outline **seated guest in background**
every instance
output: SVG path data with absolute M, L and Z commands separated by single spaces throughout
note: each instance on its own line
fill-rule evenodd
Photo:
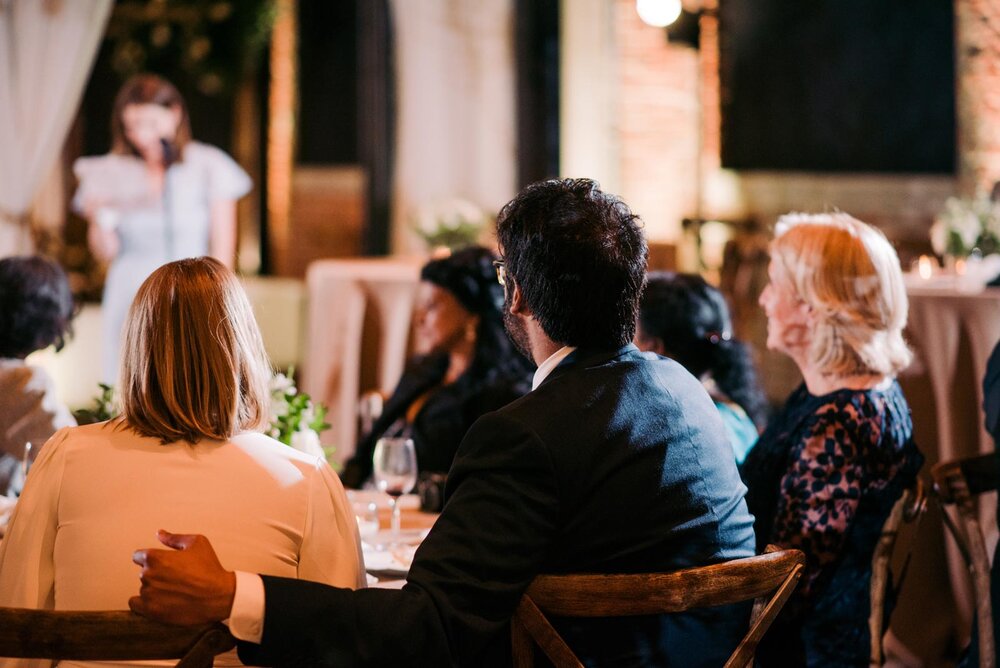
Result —
M 744 343 L 733 338 L 731 317 L 724 295 L 698 275 L 658 272 L 649 274 L 642 298 L 636 336 L 636 344 L 640 350 L 654 352 L 675 359 L 703 383 L 721 414 L 738 464 L 742 464 L 766 422 L 767 402 L 758 382 L 749 350 Z
M 150 542 L 160 527 L 190 527 L 212 538 L 226 566 L 352 588 L 364 585 L 356 522 L 340 482 L 324 460 L 309 457 L 258 432 L 268 420 L 270 368 L 249 302 L 237 278 L 216 259 L 198 258 L 170 263 L 156 270 L 141 286 L 126 321 L 121 374 L 121 417 L 111 421 L 61 430 L 46 444 L 32 468 L 0 549 L 0 606 L 65 610 L 126 609 L 139 584 L 128 558 L 135 545 Z M 231 654 L 216 665 L 240 665 Z M 19 665 L 0 659 L 0 666 Z
M 408 436 L 413 439 L 420 471 L 447 473 L 460 443 L 471 425 L 482 415 L 502 407 L 529 391 L 530 366 L 526 358 L 516 351 L 504 331 L 501 313 L 503 294 L 493 266 L 494 254 L 485 247 L 468 247 L 442 259 L 433 260 L 423 267 L 414 318 L 414 332 L 418 356 L 412 360 L 373 428 L 359 442 L 356 453 L 346 464 L 342 479 L 347 487 L 360 487 L 371 474 L 373 453 L 377 440 L 384 436 Z
M 65 274 L 58 264 L 41 257 L 8 257 L 0 261 L 0 347 L 0 496 L 5 495 L 13 485 L 19 487 L 19 468 L 28 442 L 38 449 L 60 428 L 77 424 L 67 409 L 58 399 L 52 381 L 42 369 L 28 365 L 24 359 L 30 354 L 54 344 L 57 350 L 62 348 L 65 336 L 71 331 L 74 303 Z
M 753 552 L 752 520 L 720 416 L 702 386 L 675 361 L 639 352 L 632 343 L 648 253 L 638 219 L 621 200 L 600 191 L 595 182 L 582 179 L 539 182 L 525 189 L 499 213 L 498 236 L 504 258 L 497 272 L 505 287 L 504 322 L 516 345 L 538 363 L 531 393 L 475 422 L 463 441 L 449 475 L 444 510 L 417 551 L 404 589 L 351 591 L 303 582 L 229 572 L 218 565 L 207 540 L 190 536 L 162 536 L 176 552 L 148 549 L 135 553 L 144 586 L 132 605 L 137 612 L 181 624 L 229 617 L 243 660 L 254 665 L 510 666 L 510 619 L 525 589 L 538 573 L 663 571 L 750 556 Z M 746 615 L 715 609 L 689 615 L 585 620 L 559 625 L 566 639 L 588 665 L 720 666 L 746 630 Z
M 806 570 L 795 595 L 765 638 L 757 657 L 761 665 L 860 666 L 868 664 L 871 560 L 882 526 L 904 489 L 913 483 L 923 459 L 914 442 L 909 408 L 895 377 L 912 359 L 901 334 L 907 322 L 908 304 L 897 255 L 881 232 L 847 215 L 846 214 L 788 215 L 779 220 L 771 247 L 770 280 L 759 300 L 768 318 L 768 347 L 786 353 L 795 361 L 805 380 L 770 424 L 743 466 L 749 508 L 755 516 L 758 550 L 769 543 L 803 550 L 807 559 Z

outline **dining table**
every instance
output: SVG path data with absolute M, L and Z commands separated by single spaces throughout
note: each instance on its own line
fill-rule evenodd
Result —
M 420 510 L 419 497 L 414 494 L 403 495 L 398 502 L 400 506 L 400 533 L 395 535 L 391 528 L 391 508 L 388 495 L 372 490 L 348 490 L 348 497 L 357 518 L 368 577 L 369 586 L 381 588 L 399 588 L 404 585 L 407 571 L 417 548 L 438 518 L 439 513 Z
M 1000 338 L 1000 288 L 973 284 L 953 276 L 936 276 L 929 279 L 910 274 L 906 280 L 909 303 L 909 317 L 906 337 L 914 352 L 914 362 L 899 378 L 912 411 L 915 439 L 926 459 L 923 474 L 929 483 L 929 469 L 938 462 L 975 456 L 994 451 L 995 445 L 984 427 L 982 382 L 989 357 Z M 967 567 L 957 546 L 944 525 L 942 513 L 954 514 L 954 509 L 932 502 L 920 523 L 904 531 L 898 540 L 897 561 L 909 559 L 908 575 L 894 613 L 892 627 L 899 652 L 921 658 L 925 665 L 936 665 L 936 661 L 968 642 L 973 616 L 973 593 Z M 998 539 L 995 492 L 978 498 L 978 512 L 990 555 Z

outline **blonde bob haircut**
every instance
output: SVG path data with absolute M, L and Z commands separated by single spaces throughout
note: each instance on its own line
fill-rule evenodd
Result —
M 216 259 L 205 257 L 174 261 L 159 268 L 145 280 L 131 306 L 124 330 L 120 380 L 123 423 L 139 434 L 160 439 L 163 444 L 176 441 L 198 442 L 202 439 L 225 440 L 242 431 L 263 429 L 268 418 L 270 366 L 249 301 L 236 276 Z
M 908 300 L 897 255 L 881 231 L 844 213 L 837 212 L 820 214 L 787 214 L 777 221 L 775 238 L 771 244 L 772 261 L 778 263 L 790 284 L 787 288 L 809 307 L 813 320 L 808 359 L 823 374 L 832 376 L 877 375 L 895 376 L 911 362 L 912 354 L 902 336 L 908 315 Z

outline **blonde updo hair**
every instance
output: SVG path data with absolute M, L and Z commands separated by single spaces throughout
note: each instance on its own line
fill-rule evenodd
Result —
M 126 425 L 141 435 L 158 438 L 163 444 L 175 441 L 225 440 L 242 431 L 263 429 L 268 419 L 270 366 L 248 298 L 236 276 L 217 259 L 202 257 L 171 262 L 157 269 L 141 286 L 131 306 L 124 330 L 120 378 L 122 413 Z
M 771 260 L 778 264 L 791 284 L 787 287 L 812 310 L 814 319 L 807 359 L 824 374 L 833 376 L 872 375 L 894 376 L 911 362 L 912 354 L 902 336 L 908 315 L 908 300 L 897 255 L 881 231 L 844 213 L 837 212 L 820 214 L 791 213 L 779 218 L 771 248 Z

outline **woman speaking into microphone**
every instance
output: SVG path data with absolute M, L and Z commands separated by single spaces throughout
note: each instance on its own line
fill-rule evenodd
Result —
M 232 269 L 236 244 L 236 200 L 251 190 L 251 179 L 223 150 L 192 140 L 189 118 L 183 98 L 172 84 L 156 75 L 142 74 L 129 79 L 116 95 L 111 122 L 112 147 L 108 155 L 80 158 L 73 167 L 80 184 L 73 201 L 74 209 L 89 220 L 88 243 L 96 258 L 109 264 L 103 295 L 102 378 L 108 383 L 117 379 L 120 335 L 124 318 L 140 284 L 158 267 L 175 259 L 211 255 Z

